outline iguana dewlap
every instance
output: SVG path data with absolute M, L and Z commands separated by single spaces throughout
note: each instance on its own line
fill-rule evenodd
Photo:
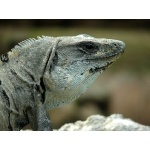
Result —
M 0 61 L 0 130 L 18 130 L 22 129 L 25 125 L 30 124 L 33 130 L 52 130 L 51 122 L 47 110 L 50 109 L 55 108 L 71 102 L 79 97 L 103 71 L 119 57 L 124 51 L 125 44 L 121 41 L 116 40 L 112 39 L 96 38 L 92 37 L 88 35 L 79 35 L 75 36 L 53 37 L 44 36 L 36 39 L 29 39 L 24 41 L 20 43 L 16 46 L 9 52 L 0 56 L 1 60 Z

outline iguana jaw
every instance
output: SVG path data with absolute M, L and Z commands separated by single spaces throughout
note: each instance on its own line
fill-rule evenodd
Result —
M 103 72 L 104 70 L 110 66 L 113 62 L 109 62 L 104 65 L 104 66 L 92 68 L 89 70 L 89 74 L 90 73 Z
M 101 64 L 103 64 L 103 66 L 97 66 L 93 68 L 92 67 L 89 71 L 90 73 L 101 72 L 108 68 L 111 64 L 119 58 L 122 54 L 123 53 L 125 52 L 123 51 L 119 52 L 121 53 L 116 53 L 108 55 L 98 57 L 94 57 L 91 59 L 86 59 L 91 61 L 93 61 L 91 60 L 97 61 Z
M 93 67 L 88 71 L 91 73 L 102 72 L 107 68 L 115 61 L 124 53 L 125 44 L 121 41 L 116 40 L 115 42 L 117 43 L 115 44 L 119 44 L 118 45 L 117 49 L 114 49 L 113 46 L 111 50 L 110 48 L 107 52 L 102 50 L 101 48 L 99 51 L 98 50 L 96 54 L 90 56 L 90 58 L 85 59 L 87 60 L 95 62 L 93 63 L 98 62 L 95 64 L 99 64 L 101 65 L 97 65 Z

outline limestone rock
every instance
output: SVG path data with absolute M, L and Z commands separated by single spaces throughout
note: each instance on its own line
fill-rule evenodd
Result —
M 89 117 L 88 117 L 86 121 L 78 121 L 74 123 L 71 123 L 63 125 L 58 131 L 150 131 L 150 127 L 149 126 L 145 126 L 135 122 L 130 119 L 127 119 L 122 116 L 123 115 L 117 114 L 113 114 L 113 115 L 106 117 L 99 115 L 93 115 Z

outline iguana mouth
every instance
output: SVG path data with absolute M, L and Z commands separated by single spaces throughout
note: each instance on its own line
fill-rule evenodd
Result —
M 99 58 L 103 60 L 108 59 L 119 57 L 119 54 L 120 56 L 123 52 L 124 54 L 124 51 L 121 51 L 121 52 L 109 54 L 108 56 L 107 54 L 104 56 Z
M 114 53 L 112 55 L 112 53 L 108 55 L 106 55 L 102 57 L 98 57 L 96 59 L 96 57 L 88 60 L 97 60 L 104 61 L 108 61 L 107 64 L 106 62 L 104 66 L 97 66 L 93 68 L 92 67 L 89 71 L 89 73 L 93 73 L 93 74 L 97 72 L 103 72 L 106 68 L 107 70 L 108 66 L 110 66 L 114 61 L 115 60 L 116 60 L 118 56 L 119 59 L 119 57 L 123 52 L 124 54 L 124 51 L 120 51 L 122 52 Z
M 105 60 L 109 60 L 115 58 L 115 59 L 120 56 L 120 55 L 124 53 L 124 50 L 121 51 L 116 53 L 105 54 L 104 56 L 92 56 L 94 57 L 86 60 L 103 60 L 101 61 Z
M 108 65 L 109 66 L 114 62 L 107 62 L 106 65 L 102 66 L 103 67 L 99 67 L 91 68 L 89 71 L 89 73 L 94 73 L 104 71 L 107 67 L 108 69 Z
M 116 53 L 106 54 L 103 56 L 92 56 L 90 55 L 91 58 L 87 58 L 83 59 L 86 61 L 87 60 L 100 61 L 111 61 L 109 62 L 113 63 L 113 61 L 117 59 L 117 57 L 118 59 L 120 55 L 124 53 L 124 50 L 119 51 L 121 52 Z M 78 59 L 73 62 L 83 61 L 83 60 L 79 59 Z M 106 67 L 104 66 L 102 67 L 100 68 L 102 68 Z

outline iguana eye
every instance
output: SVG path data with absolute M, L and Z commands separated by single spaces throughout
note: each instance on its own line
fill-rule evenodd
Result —
M 95 44 L 91 42 L 83 42 L 79 44 L 79 50 L 80 50 L 86 53 L 92 53 L 97 51 L 98 50 L 98 46 Z
M 95 48 L 94 45 L 90 44 L 92 43 L 88 43 L 83 46 L 88 50 L 91 50 Z

